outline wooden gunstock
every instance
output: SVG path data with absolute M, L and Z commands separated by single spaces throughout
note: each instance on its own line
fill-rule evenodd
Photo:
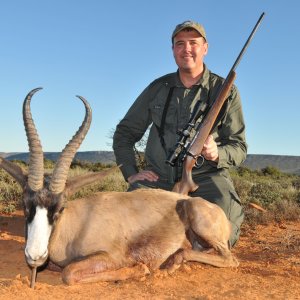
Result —
M 173 191 L 184 195 L 188 195 L 191 192 L 197 191 L 198 185 L 193 181 L 192 176 L 192 169 L 194 166 L 196 161 L 193 157 L 189 156 L 187 157 L 186 157 L 183 164 L 183 168 L 181 180 L 176 183 L 173 188 Z
M 188 193 L 193 192 L 198 189 L 198 185 L 193 182 L 192 175 L 192 170 L 195 165 L 197 159 L 201 154 L 204 144 L 211 131 L 213 126 L 222 107 L 229 94 L 235 79 L 236 75 L 235 71 L 231 70 L 226 79 L 222 85 L 216 99 L 213 103 L 191 143 L 191 145 L 188 151 L 188 154 L 185 159 L 183 165 L 183 171 L 181 180 L 174 185 L 173 191 L 184 195 L 188 195 Z

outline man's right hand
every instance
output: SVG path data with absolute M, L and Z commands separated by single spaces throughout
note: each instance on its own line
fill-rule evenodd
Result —
M 142 170 L 144 171 L 140 171 L 140 172 L 130 176 L 127 179 L 128 183 L 131 184 L 137 181 L 144 180 L 151 181 L 149 182 L 154 182 L 158 180 L 158 175 L 152 171 L 146 170 Z

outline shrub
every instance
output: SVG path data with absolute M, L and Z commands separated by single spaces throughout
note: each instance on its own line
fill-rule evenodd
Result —
M 248 201 L 246 202 L 252 202 L 257 203 L 265 207 L 269 207 L 270 205 L 271 204 L 279 201 L 282 199 L 281 195 L 282 191 L 281 187 L 277 184 L 275 183 L 267 182 L 265 183 L 257 183 L 252 186 L 248 196 Z
M 70 168 L 73 169 L 79 167 L 79 168 L 89 170 L 91 168 L 92 164 L 88 162 L 75 159 L 74 159 L 71 164 Z
M 4 171 L 5 170 L 0 169 L 0 210 L 6 213 L 10 213 L 14 211 L 15 211 L 16 208 L 20 206 L 20 200 L 22 196 L 22 190 L 18 183 L 9 175 Z
M 47 169 L 53 169 L 55 164 L 55 162 L 49 159 L 46 159 L 45 157 L 44 162 L 44 168 Z
M 254 183 L 247 179 L 244 179 L 238 176 L 232 178 L 233 180 L 234 185 L 239 196 L 242 202 L 242 203 L 246 203 L 249 201 L 248 198 L 249 195 L 251 190 Z
M 100 163 L 102 162 L 93 163 L 85 161 L 77 160 L 75 158 L 71 164 L 71 169 L 81 168 L 82 169 L 94 172 L 100 171 L 106 168 L 109 168 L 115 165 L 116 164 L 110 163 L 111 164 Z
M 296 202 L 289 200 L 284 199 L 284 200 L 274 203 L 271 205 L 270 210 L 274 214 L 274 218 L 277 222 L 288 221 L 293 221 L 300 220 L 300 208 L 298 204 Z
M 238 194 L 245 209 L 246 223 L 250 224 L 265 223 L 272 221 L 295 220 L 300 217 L 300 176 L 281 173 L 273 167 L 269 167 L 256 171 L 244 167 L 231 170 L 231 175 Z M 0 168 L 0 211 L 10 213 L 20 206 L 20 200 L 22 196 L 22 191 L 19 185 L 4 171 Z M 82 189 L 72 197 L 72 199 L 79 198 L 101 191 L 126 191 L 128 186 L 118 168 L 114 173 L 104 178 L 102 181 L 86 187 Z M 111 166 L 100 163 L 93 163 L 78 161 L 72 162 L 72 167 L 69 171 L 69 177 L 83 174 L 87 172 L 98 171 Z M 248 206 L 251 201 L 265 208 L 267 212 L 260 212 Z M 45 168 L 52 172 L 54 164 L 53 161 L 45 160 Z M 25 169 L 27 168 L 26 162 L 16 161 L 18 165 Z
M 293 179 L 291 183 L 294 188 L 298 190 L 300 190 L 300 176 L 296 177 L 298 178 Z
M 266 176 L 268 175 L 278 178 L 282 176 L 280 175 L 283 175 L 278 169 L 272 166 L 268 166 L 266 167 L 261 170 L 262 174 Z
M 252 170 L 248 168 L 243 166 L 244 167 L 239 167 L 237 170 L 237 174 L 241 177 L 243 177 L 251 175 L 253 172 Z
M 128 187 L 128 185 L 123 178 L 122 173 L 118 170 L 112 173 L 114 174 L 109 175 L 106 177 L 100 182 L 87 186 L 83 188 L 72 196 L 71 199 L 72 200 L 79 198 L 80 198 L 91 195 L 97 192 L 108 191 L 126 191 Z M 79 174 L 72 173 L 74 176 Z

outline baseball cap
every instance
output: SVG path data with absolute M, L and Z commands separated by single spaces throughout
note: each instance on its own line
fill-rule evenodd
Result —
M 182 23 L 177 25 L 172 34 L 172 43 L 174 38 L 174 37 L 181 31 L 186 28 L 192 28 L 196 30 L 206 41 L 206 34 L 203 26 L 200 24 L 196 22 L 189 20 L 187 20 Z

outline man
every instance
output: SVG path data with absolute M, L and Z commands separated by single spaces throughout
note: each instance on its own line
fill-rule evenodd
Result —
M 172 51 L 179 70 L 175 73 L 168 74 L 153 81 L 141 94 L 118 125 L 114 134 L 113 143 L 117 164 L 122 164 L 121 170 L 125 179 L 130 185 L 130 190 L 141 187 L 151 187 L 172 190 L 174 183 L 181 178 L 182 167 L 179 163 L 174 168 L 164 162 L 178 140 L 178 130 L 182 129 L 188 122 L 195 103 L 200 100 L 202 105 L 207 107 L 215 99 L 218 89 L 223 82 L 222 78 L 208 70 L 203 60 L 208 51 L 207 37 L 203 26 L 193 21 L 186 21 L 181 24 L 177 25 L 172 35 Z M 234 188 L 228 170 L 230 166 L 237 166 L 243 162 L 246 157 L 247 147 L 245 140 L 245 129 L 240 98 L 237 89 L 234 85 L 218 117 L 216 125 L 207 139 L 201 153 L 204 159 L 203 165 L 199 168 L 194 168 L 192 173 L 194 182 L 200 186 L 191 196 L 199 196 L 220 206 L 225 212 L 232 225 L 232 234 L 229 242 L 232 247 L 239 238 L 241 224 L 244 216 L 239 197 Z M 134 144 L 141 139 L 150 124 L 152 124 L 149 134 L 145 152 L 146 169 L 139 171 L 136 165 L 135 154 L 133 148 Z

